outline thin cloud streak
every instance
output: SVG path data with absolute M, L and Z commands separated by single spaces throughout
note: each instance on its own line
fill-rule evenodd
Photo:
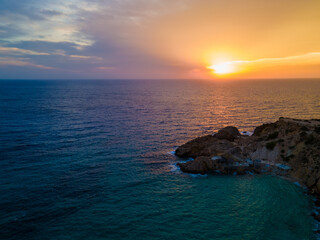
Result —
M 12 47 L 1 47 L 0 45 L 0 52 L 15 54 L 28 55 L 51 55 L 48 53 L 38 52 L 30 50 L 28 50 Z
M 291 56 L 272 58 L 264 58 L 253 60 L 242 60 L 230 61 L 224 62 L 206 67 L 209 69 L 215 69 L 215 66 L 220 65 L 230 65 L 240 67 L 244 69 L 244 70 L 248 69 L 249 66 L 254 67 L 263 67 L 276 66 L 280 66 L 278 65 L 284 66 L 304 64 L 320 64 L 320 52 L 310 52 L 312 53 L 308 53 L 301 55 Z
M 283 57 L 273 58 L 263 58 L 255 60 L 242 60 L 226 62 L 228 64 L 247 63 L 280 63 L 282 64 L 287 63 L 287 64 L 291 63 L 296 64 L 298 60 L 299 61 L 311 61 L 320 62 L 320 52 L 310 52 L 312 53 L 307 53 L 302 55 L 292 56 Z
M 69 55 L 70 58 L 84 60 L 89 60 L 89 59 L 101 61 L 103 60 L 101 57 L 91 56 L 73 55 Z
M 95 69 L 102 70 L 115 70 L 116 68 L 112 66 L 100 66 L 102 67 L 98 67 Z
M 32 63 L 22 59 L 19 60 L 11 58 L 4 58 L 0 57 L 0 65 L 2 65 L 7 66 L 5 65 L 12 66 L 17 66 L 21 67 L 25 66 L 38 68 L 45 69 L 55 69 L 52 67 L 46 66 Z

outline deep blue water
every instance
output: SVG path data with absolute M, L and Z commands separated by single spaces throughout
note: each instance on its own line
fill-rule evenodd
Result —
M 177 146 L 197 136 L 210 133 L 228 125 L 235 125 L 241 130 L 251 131 L 260 123 L 277 120 L 281 116 L 300 118 L 320 118 L 320 81 L 259 81 L 218 83 L 197 81 L 119 81 L 23 81 L 9 80 L 0 82 L 0 239 L 57 239 L 61 240 L 74 239 L 98 240 L 103 239 L 214 239 L 218 240 L 261 239 L 314 239 L 314 222 L 311 216 L 312 202 L 302 189 L 290 182 L 280 178 L 269 176 L 202 176 L 182 174 L 173 165 L 179 160 L 170 153 Z

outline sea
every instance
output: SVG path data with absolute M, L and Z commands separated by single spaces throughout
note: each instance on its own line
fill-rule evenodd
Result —
M 0 239 L 7 240 L 158 240 L 164 239 L 185 240 L 294 240 L 315 239 L 316 223 L 311 214 L 314 210 L 312 197 L 298 184 L 276 176 L 264 175 L 227 176 L 223 175 L 195 175 L 182 173 L 175 163 L 186 160 L 174 156 L 175 149 L 180 145 L 196 137 L 217 132 L 221 128 L 232 125 L 238 127 L 240 131 L 252 132 L 256 126 L 285 117 L 308 119 L 320 117 L 320 80 L 297 79 L 293 80 L 252 80 L 230 81 L 172 80 L 0 80 Z

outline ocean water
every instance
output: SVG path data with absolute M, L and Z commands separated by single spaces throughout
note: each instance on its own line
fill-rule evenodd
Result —
M 180 160 L 170 153 L 179 145 L 197 136 L 212 133 L 227 125 L 237 126 L 241 131 L 251 131 L 259 124 L 276 120 L 281 116 L 299 118 L 320 118 L 320 80 L 216 82 L 164 80 L 160 81 L 137 80 L 131 81 L 118 80 L 108 81 L 32 81 L 2 80 L 0 86 L 0 239 L 42 239 L 68 240 L 79 239 L 93 240 L 112 239 L 178 239 L 252 240 L 273 239 L 289 240 L 315 239 L 313 232 L 315 223 L 310 214 L 312 210 L 312 199 L 304 193 L 302 188 L 286 180 L 277 177 L 257 175 L 252 176 L 192 175 L 181 173 L 174 165 Z

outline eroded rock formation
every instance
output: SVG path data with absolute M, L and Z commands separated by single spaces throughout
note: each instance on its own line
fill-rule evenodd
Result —
M 310 189 L 311 193 L 320 194 L 320 120 L 316 119 L 310 120 L 302 120 L 287 118 L 281 118 L 273 123 L 264 124 L 256 128 L 252 136 L 241 135 L 236 127 L 227 127 L 221 130 L 216 134 L 197 138 L 179 147 L 175 153 L 178 157 L 187 158 L 193 158 L 194 160 L 178 164 L 182 171 L 190 173 L 198 173 L 221 172 L 227 174 L 237 174 L 271 172 L 292 177 Z

